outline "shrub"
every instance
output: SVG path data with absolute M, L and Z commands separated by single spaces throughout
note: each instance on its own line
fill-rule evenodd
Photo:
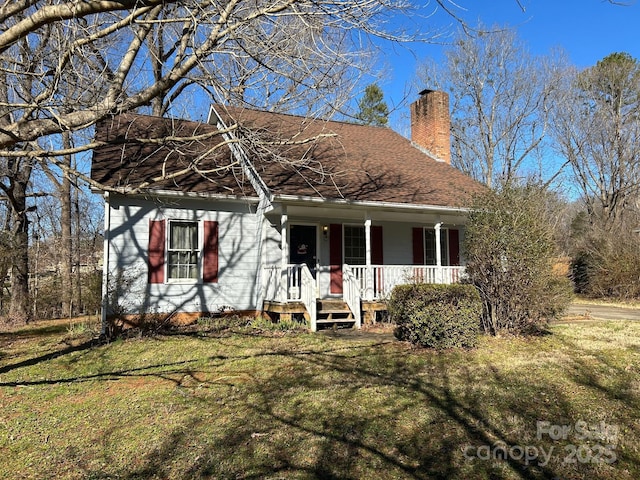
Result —
M 418 283 L 410 285 L 401 285 L 394 288 L 388 302 L 389 317 L 396 325 L 395 334 L 397 338 L 425 347 L 440 349 L 457 347 L 470 348 L 477 344 L 482 306 L 477 290 L 472 285 L 438 285 Z
M 487 333 L 529 334 L 539 332 L 548 321 L 561 315 L 571 301 L 572 291 L 569 279 L 555 272 L 556 248 L 546 206 L 548 193 L 543 189 L 535 185 L 505 186 L 495 191 L 489 191 L 477 198 L 470 214 L 465 234 L 464 248 L 467 259 L 466 272 L 470 281 L 479 291 L 483 306 L 482 325 Z
M 614 228 L 608 231 L 594 226 L 590 232 L 582 239 L 576 250 L 572 265 L 572 274 L 575 286 L 576 292 L 592 297 L 610 297 L 625 300 L 640 299 L 640 249 L 638 245 L 639 234 L 631 227 L 623 228 Z

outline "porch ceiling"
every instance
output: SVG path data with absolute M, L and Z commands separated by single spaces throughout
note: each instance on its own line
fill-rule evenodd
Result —
M 465 225 L 467 220 L 466 211 L 460 209 L 456 210 L 433 207 L 384 205 L 362 205 L 354 203 L 336 203 L 330 202 L 324 203 L 296 201 L 274 203 L 274 209 L 269 212 L 268 216 L 279 217 L 282 213 L 284 204 L 290 220 L 294 219 L 320 223 L 341 220 L 363 222 L 369 216 L 373 222 L 395 222 L 421 224 L 432 224 L 441 222 L 447 225 Z

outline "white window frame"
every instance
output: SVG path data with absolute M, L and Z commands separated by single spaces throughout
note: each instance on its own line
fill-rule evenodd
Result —
M 342 240 L 343 244 L 342 246 L 343 260 L 343 264 L 353 265 L 357 265 L 361 266 L 366 265 L 366 255 L 367 257 L 366 248 L 366 230 L 364 224 L 343 224 Z M 347 261 L 347 240 L 346 229 L 348 228 L 357 228 L 362 230 L 363 234 L 362 239 L 363 237 L 362 254 L 362 263 L 353 263 Z
M 203 239 L 202 222 L 197 220 L 187 219 L 169 219 L 167 222 L 167 229 L 165 243 L 166 249 L 165 274 L 166 282 L 176 284 L 176 283 L 193 284 L 202 282 L 202 261 Z M 196 273 L 195 278 L 180 277 L 174 278 L 170 277 L 171 261 L 171 252 L 181 251 L 196 252 L 196 258 L 195 269 Z M 183 250 L 171 248 L 171 230 L 173 224 L 195 224 L 197 231 L 197 241 L 196 250 Z

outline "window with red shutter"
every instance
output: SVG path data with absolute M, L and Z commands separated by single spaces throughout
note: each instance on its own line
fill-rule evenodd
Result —
M 199 233 L 199 223 L 194 221 L 170 220 L 151 220 L 149 224 L 149 245 L 148 262 L 149 272 L 148 279 L 149 283 L 165 283 L 165 277 L 167 281 L 185 280 L 196 281 L 201 280 L 205 283 L 218 283 L 218 221 L 204 221 L 202 230 L 203 234 L 202 251 L 200 250 Z M 200 271 L 200 262 L 202 266 Z
M 199 276 L 198 271 L 199 244 L 198 239 L 198 222 L 170 221 L 169 226 L 167 265 L 167 278 L 170 280 L 197 280 Z

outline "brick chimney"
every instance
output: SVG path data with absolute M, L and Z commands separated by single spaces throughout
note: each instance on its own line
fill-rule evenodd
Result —
M 411 139 L 414 144 L 428 153 L 437 160 L 451 164 L 450 128 L 449 97 L 446 92 L 430 90 L 422 90 L 420 94 L 420 98 L 411 105 Z

